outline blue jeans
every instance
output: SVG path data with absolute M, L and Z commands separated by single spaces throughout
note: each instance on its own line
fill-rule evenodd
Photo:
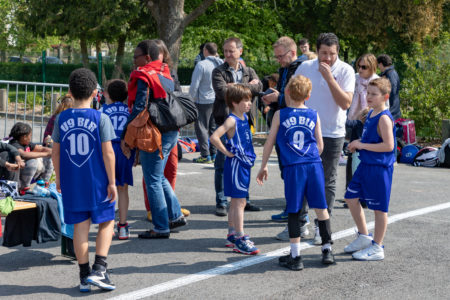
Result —
M 170 232 L 169 225 L 169 221 L 173 221 L 178 219 L 182 216 L 179 202 L 171 186 L 168 181 L 164 176 L 164 170 L 170 152 L 177 142 L 178 136 L 178 131 L 169 131 L 171 132 L 162 133 L 162 151 L 164 158 L 162 161 L 159 155 L 159 150 L 152 153 L 140 151 L 140 159 L 142 166 L 144 178 L 147 190 L 147 194 L 152 214 L 152 224 L 153 222 L 155 232 L 166 233 Z
M 225 197 L 224 192 L 224 187 L 223 174 L 224 168 L 225 156 L 221 151 L 217 151 L 216 158 L 214 164 L 215 171 L 214 180 L 216 196 L 216 207 L 227 207 L 227 197 Z M 247 192 L 247 196 L 246 199 L 247 203 L 250 203 L 249 196 Z M 222 136 L 221 140 L 225 145 L 225 138 L 223 137 Z

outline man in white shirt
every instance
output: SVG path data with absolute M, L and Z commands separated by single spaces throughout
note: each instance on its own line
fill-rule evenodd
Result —
M 316 47 L 317 51 L 318 59 L 303 62 L 296 71 L 295 75 L 300 74 L 310 79 L 312 83 L 312 90 L 310 98 L 305 104 L 309 107 L 318 111 L 321 122 L 322 133 L 324 144 L 324 149 L 321 155 L 325 177 L 325 190 L 328 209 L 330 216 L 334 205 L 336 186 L 337 168 L 345 137 L 346 110 L 350 107 L 355 87 L 355 72 L 351 66 L 340 60 L 338 56 L 339 50 L 339 41 L 336 35 L 332 33 L 323 33 L 318 36 Z M 314 239 L 314 244 L 321 244 L 321 240 L 316 220 L 316 231 Z

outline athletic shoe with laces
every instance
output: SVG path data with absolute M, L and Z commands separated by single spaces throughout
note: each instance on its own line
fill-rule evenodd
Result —
M 318 224 L 318 219 L 316 219 L 314 220 L 315 226 L 315 232 L 313 242 L 314 245 L 321 245 L 322 243 L 322 239 L 320 235 L 320 232 Z
M 377 243 L 373 242 L 372 243 L 369 247 L 353 253 L 352 255 L 353 259 L 365 261 L 374 261 L 383 260 L 384 258 L 384 246 L 379 246 Z
M 117 225 L 118 237 L 119 240 L 125 240 L 129 239 L 129 235 L 130 236 L 128 223 L 124 224 L 126 225 L 121 226 L 119 222 Z
M 288 226 L 286 226 L 284 230 L 283 228 L 283 231 L 278 234 L 277 234 L 275 238 L 278 240 L 285 241 L 289 241 L 290 237 L 289 236 Z M 300 236 L 301 238 L 305 238 L 309 233 L 309 231 L 307 226 L 306 224 L 300 227 Z
M 194 163 L 205 163 L 210 164 L 214 162 L 212 161 L 210 156 L 205 157 L 201 156 L 197 158 L 192 159 Z
M 113 290 L 116 288 L 114 284 L 110 281 L 109 275 L 106 268 L 103 266 L 97 264 L 93 264 L 92 270 L 90 274 L 87 278 L 87 282 L 92 285 L 96 286 L 104 290 Z
M 325 264 L 334 264 L 335 261 L 333 253 L 331 248 L 326 248 L 322 250 L 322 263 Z
M 226 240 L 226 242 L 225 247 L 230 248 L 234 248 L 235 246 L 236 238 L 235 234 L 228 234 Z
M 371 235 L 365 235 L 358 233 L 357 234 L 357 238 L 354 240 L 344 248 L 344 252 L 347 253 L 351 253 L 364 249 L 368 247 L 372 244 L 373 239 Z
M 259 253 L 261 251 L 255 247 L 253 242 L 250 240 L 249 236 L 246 235 L 242 237 L 238 239 L 237 238 L 235 242 L 235 246 L 233 249 L 234 252 L 236 252 L 249 255 L 254 255 Z
M 187 225 L 187 221 L 184 216 L 181 216 L 181 217 L 174 221 L 169 222 L 169 228 L 171 229 L 175 229 L 175 228 Z
M 291 254 L 289 254 L 284 256 L 279 257 L 279 264 L 280 266 L 288 268 L 295 271 L 299 271 L 303 269 L 304 267 L 301 255 L 294 258 L 292 258 Z
M 277 222 L 287 222 L 288 220 L 288 214 L 285 210 L 279 214 L 276 214 L 271 216 L 271 220 Z
M 80 284 L 79 289 L 80 287 L 80 292 L 84 293 L 92 291 L 91 290 L 91 285 L 88 283 L 87 278 L 88 277 L 82 277 L 84 278 L 80 278 Z

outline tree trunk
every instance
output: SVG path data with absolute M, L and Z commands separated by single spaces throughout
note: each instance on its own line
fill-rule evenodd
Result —
M 159 38 L 164 41 L 167 46 L 173 62 L 173 68 L 175 72 L 177 70 L 182 36 L 186 27 L 194 20 L 205 12 L 206 10 L 216 0 L 203 0 L 201 4 L 188 15 L 184 11 L 184 0 L 150 0 L 147 4 L 157 24 L 157 30 Z
M 87 43 L 86 38 L 87 37 L 84 36 L 80 37 L 80 46 L 82 58 L 83 67 L 88 68 L 88 64 L 89 64 L 88 60 L 88 56 Z
M 113 79 L 120 78 L 125 78 L 125 75 L 123 71 L 122 66 L 124 54 L 126 38 L 126 34 L 124 34 L 119 36 L 118 41 L 114 70 L 112 76 Z

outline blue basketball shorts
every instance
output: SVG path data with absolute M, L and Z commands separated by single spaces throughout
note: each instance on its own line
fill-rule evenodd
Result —
M 361 162 L 358 167 L 346 191 L 345 196 L 346 199 L 351 199 L 358 198 L 366 201 L 369 209 L 382 211 L 384 212 L 388 212 L 392 183 L 393 171 L 393 166 L 385 167 L 387 166 L 373 165 L 369 165 Z
M 246 198 L 248 194 L 248 191 L 250 183 L 251 172 L 251 168 L 243 164 L 239 159 L 226 157 L 224 165 L 224 171 L 223 175 L 224 185 L 224 195 L 228 197 L 237 198 Z
M 115 153 L 115 166 L 116 186 L 122 186 L 125 184 L 133 186 L 133 179 L 132 168 L 134 163 L 135 157 L 135 150 L 132 150 L 130 159 L 127 158 L 123 153 L 120 147 L 120 142 L 112 142 L 112 146 Z
M 70 211 L 64 210 L 64 220 L 66 224 L 77 224 L 82 222 L 90 218 L 93 224 L 98 224 L 113 220 L 115 219 L 115 203 L 107 206 L 98 207 L 94 210 L 88 211 Z
M 324 169 L 321 162 L 314 163 L 296 164 L 283 167 L 283 175 L 285 186 L 285 196 L 287 204 L 286 211 L 289 213 L 297 213 L 302 207 L 304 197 L 306 197 L 308 204 L 310 208 L 325 209 L 327 208 L 327 204 L 325 196 Z

